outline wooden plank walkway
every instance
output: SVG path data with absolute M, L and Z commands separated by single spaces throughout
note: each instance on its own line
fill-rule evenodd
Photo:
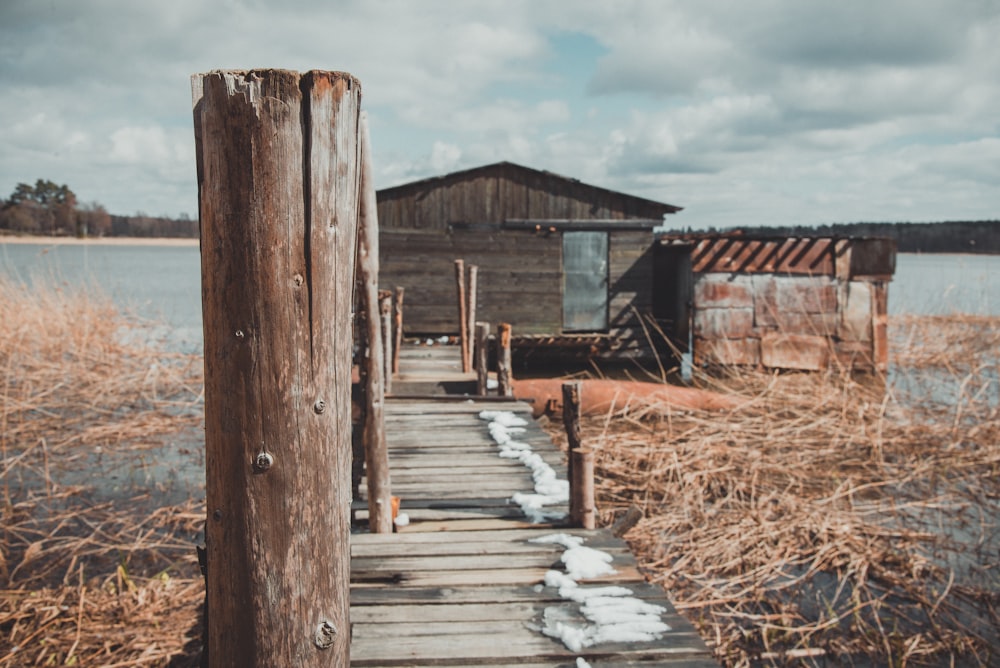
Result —
M 411 521 L 396 534 L 355 533 L 352 537 L 351 666 L 652 666 L 718 666 L 691 624 L 676 613 L 660 588 L 645 582 L 626 544 L 605 530 L 588 531 L 564 528 L 558 521 L 532 525 L 511 498 L 517 492 L 533 492 L 532 472 L 517 460 L 500 457 L 481 410 L 509 411 L 526 420 L 525 431 L 516 435 L 565 479 L 563 456 L 531 416 L 528 404 L 459 398 L 412 398 L 387 399 L 386 421 L 393 494 L 402 498 L 401 510 Z M 571 650 L 561 641 L 541 632 L 561 622 L 584 632 L 597 630 L 596 622 L 583 614 L 580 603 L 562 596 L 559 587 L 546 585 L 546 574 L 565 572 L 565 544 L 535 541 L 557 533 L 580 538 L 585 546 L 605 553 L 615 571 L 579 581 L 577 592 L 608 585 L 627 587 L 631 599 L 662 607 L 654 619 L 670 626 L 659 638 L 638 642 L 605 641 Z
M 392 382 L 392 395 L 410 395 L 447 394 L 456 395 L 476 393 L 476 372 L 463 372 L 460 355 L 460 347 L 456 345 L 427 344 L 405 344 L 400 351 L 400 368 Z

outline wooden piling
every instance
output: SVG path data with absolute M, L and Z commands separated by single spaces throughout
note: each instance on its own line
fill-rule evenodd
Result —
M 454 261 L 456 282 L 458 307 L 459 336 L 461 348 L 461 353 L 462 371 L 467 374 L 471 369 L 469 361 L 469 337 L 467 329 L 467 309 L 464 262 L 461 258 Z
M 399 374 L 400 354 L 403 336 L 403 308 L 405 288 L 398 285 L 395 289 L 393 306 L 394 330 L 394 341 L 392 363 L 392 374 Z
M 383 346 L 383 357 L 385 384 L 385 394 L 392 394 L 392 365 L 394 357 L 393 346 L 394 338 L 392 309 L 393 311 L 393 300 L 391 290 L 379 291 L 379 307 Z
M 564 428 L 567 435 L 567 448 L 568 479 L 572 484 L 573 478 L 573 466 L 574 460 L 573 453 L 581 447 L 581 436 L 579 420 L 580 414 L 582 382 L 578 381 L 562 383 L 562 412 Z M 570 514 L 573 515 L 572 502 L 573 498 L 571 493 L 571 503 Z
M 361 280 L 367 354 L 363 361 L 364 369 L 364 420 L 363 434 L 369 515 L 369 530 L 375 533 L 392 533 L 391 492 L 388 453 L 385 433 L 384 402 L 390 380 L 386 372 L 385 349 L 380 299 L 378 287 L 379 257 L 377 207 L 366 113 L 361 115 L 362 168 L 358 255 Z
M 489 358 L 488 346 L 489 324 L 485 322 L 477 322 L 475 325 L 475 363 L 477 378 L 477 395 L 484 396 L 488 395 L 488 356 Z
M 578 448 L 571 453 L 570 503 L 570 520 L 572 525 L 585 529 L 594 529 L 596 525 L 595 492 L 594 487 L 594 455 L 592 450 L 584 448 Z
M 207 599 L 209 666 L 349 666 L 350 627 L 348 612 L 350 565 L 351 308 L 361 175 L 358 162 L 360 83 L 345 72 L 219 71 L 192 76 L 200 223 L 205 378 Z
M 477 294 L 478 266 L 474 265 L 469 265 L 468 270 L 468 287 L 466 295 L 467 304 L 466 321 L 466 332 L 470 339 L 474 339 L 475 333 L 476 314 L 477 306 Z M 470 341 L 467 352 L 469 357 L 468 366 L 470 370 L 476 367 L 474 341 Z
M 498 367 L 497 371 L 498 389 L 499 396 L 513 396 L 512 378 L 511 329 L 511 325 L 507 323 L 499 323 L 497 327 L 497 358 Z
M 596 524 L 594 477 L 594 458 L 593 451 L 582 447 L 579 419 L 580 413 L 582 384 L 579 380 L 562 384 L 562 410 L 564 427 L 567 435 L 568 451 L 568 476 L 570 488 L 570 522 L 574 526 L 586 529 L 594 529 Z

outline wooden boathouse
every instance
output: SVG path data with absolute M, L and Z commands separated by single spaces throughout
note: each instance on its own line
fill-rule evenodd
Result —
M 647 340 L 638 317 L 650 314 L 653 296 L 653 229 L 662 225 L 666 216 L 682 208 L 582 183 L 575 179 L 506 162 L 502 162 L 379 190 L 378 199 L 381 288 L 406 287 L 406 336 L 454 334 L 457 330 L 455 284 L 451 267 L 457 258 L 478 267 L 478 319 L 512 324 L 514 355 L 547 346 L 549 353 L 576 351 L 612 360 L 644 355 Z

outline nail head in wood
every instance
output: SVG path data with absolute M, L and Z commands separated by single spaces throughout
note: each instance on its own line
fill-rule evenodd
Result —
M 271 454 L 263 452 L 257 455 L 255 462 L 255 468 L 261 472 L 267 471 L 273 464 L 274 460 Z

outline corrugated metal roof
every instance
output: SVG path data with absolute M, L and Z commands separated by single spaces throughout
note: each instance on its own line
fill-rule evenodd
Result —
M 895 243 L 890 239 L 855 239 L 843 237 L 756 237 L 740 234 L 709 234 L 705 235 L 672 235 L 661 237 L 659 243 L 666 246 L 682 246 L 691 248 L 692 272 L 697 273 L 717 272 L 728 273 L 771 273 L 817 275 L 836 275 L 838 259 L 850 252 L 849 275 L 892 275 L 895 267 Z

